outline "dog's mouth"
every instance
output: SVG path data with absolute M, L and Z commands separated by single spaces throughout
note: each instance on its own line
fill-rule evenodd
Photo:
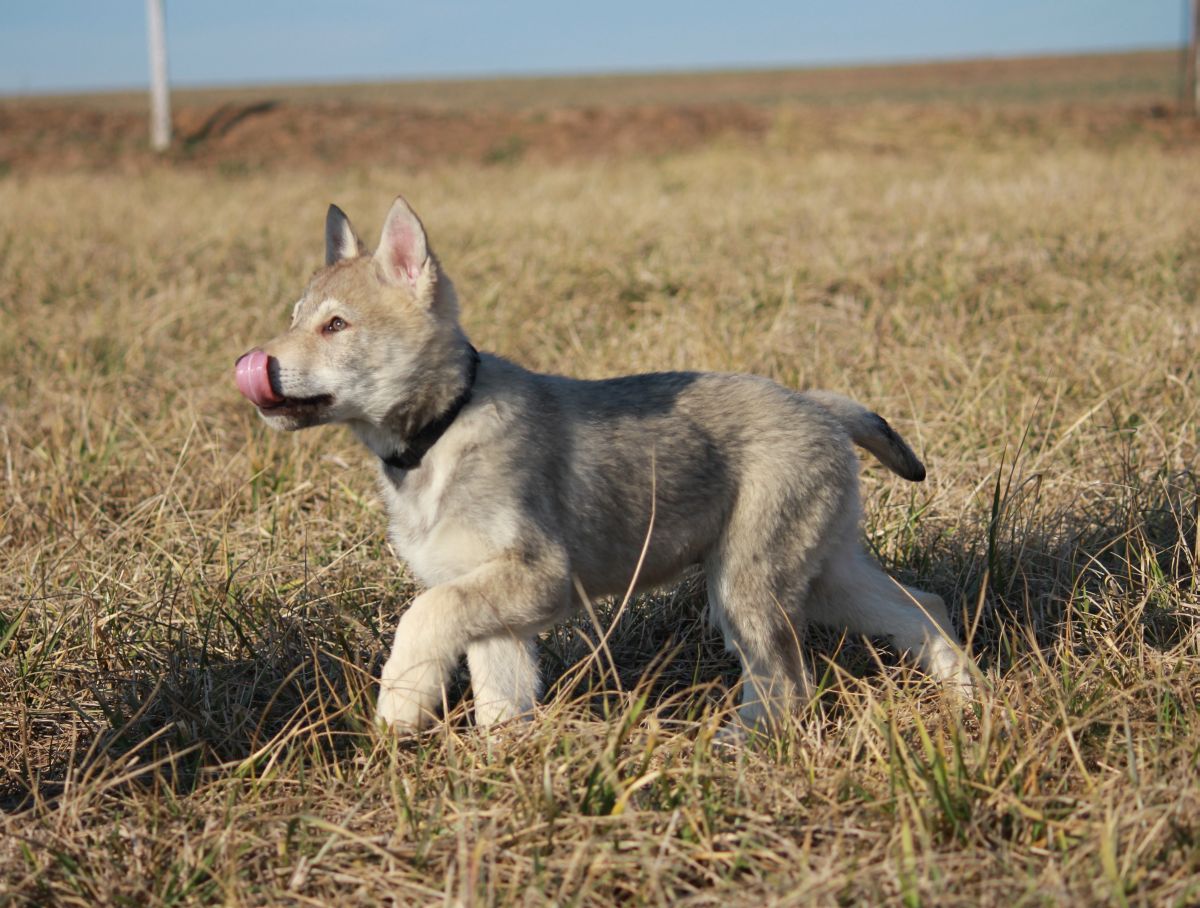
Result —
M 280 389 L 278 361 L 260 349 L 254 349 L 238 359 L 235 365 L 235 381 L 240 392 L 266 415 L 282 415 L 310 411 L 330 405 L 334 400 L 331 394 L 322 394 L 304 397 L 286 396 Z
M 317 409 L 332 404 L 333 400 L 332 395 L 324 394 L 308 397 L 297 398 L 293 397 L 283 397 L 276 402 L 257 405 L 262 413 L 272 415 L 282 415 L 292 412 Z

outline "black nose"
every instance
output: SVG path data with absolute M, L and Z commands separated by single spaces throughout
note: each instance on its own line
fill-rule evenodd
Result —
M 272 390 L 277 396 L 281 397 L 285 396 L 282 390 L 280 380 L 280 366 L 279 362 L 274 356 L 268 355 L 267 360 L 267 373 L 270 386 Z

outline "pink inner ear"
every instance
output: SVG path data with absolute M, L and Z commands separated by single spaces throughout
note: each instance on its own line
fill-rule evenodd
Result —
M 420 273 L 420 268 L 424 261 L 416 261 L 419 252 L 417 248 L 419 244 L 416 232 L 411 225 L 396 226 L 391 230 L 390 245 L 392 264 L 396 272 L 403 272 L 410 280 L 415 282 Z

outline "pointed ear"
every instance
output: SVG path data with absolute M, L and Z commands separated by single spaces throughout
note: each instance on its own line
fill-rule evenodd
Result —
M 398 196 L 393 203 L 385 220 L 379 245 L 374 256 L 386 281 L 394 285 L 405 283 L 415 286 L 429 258 L 425 232 L 419 218 L 404 199 Z
M 366 248 L 356 233 L 347 216 L 335 205 L 331 204 L 328 209 L 325 226 L 326 258 L 326 267 L 344 259 L 356 257 L 366 254 Z

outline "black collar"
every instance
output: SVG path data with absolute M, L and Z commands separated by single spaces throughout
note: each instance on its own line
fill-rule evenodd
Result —
M 462 392 L 443 413 L 425 425 L 412 436 L 403 451 L 381 458 L 387 466 L 406 471 L 414 469 L 419 465 L 423 457 L 442 436 L 451 425 L 471 398 L 481 356 L 472 345 L 468 344 L 470 355 L 466 386 Z

